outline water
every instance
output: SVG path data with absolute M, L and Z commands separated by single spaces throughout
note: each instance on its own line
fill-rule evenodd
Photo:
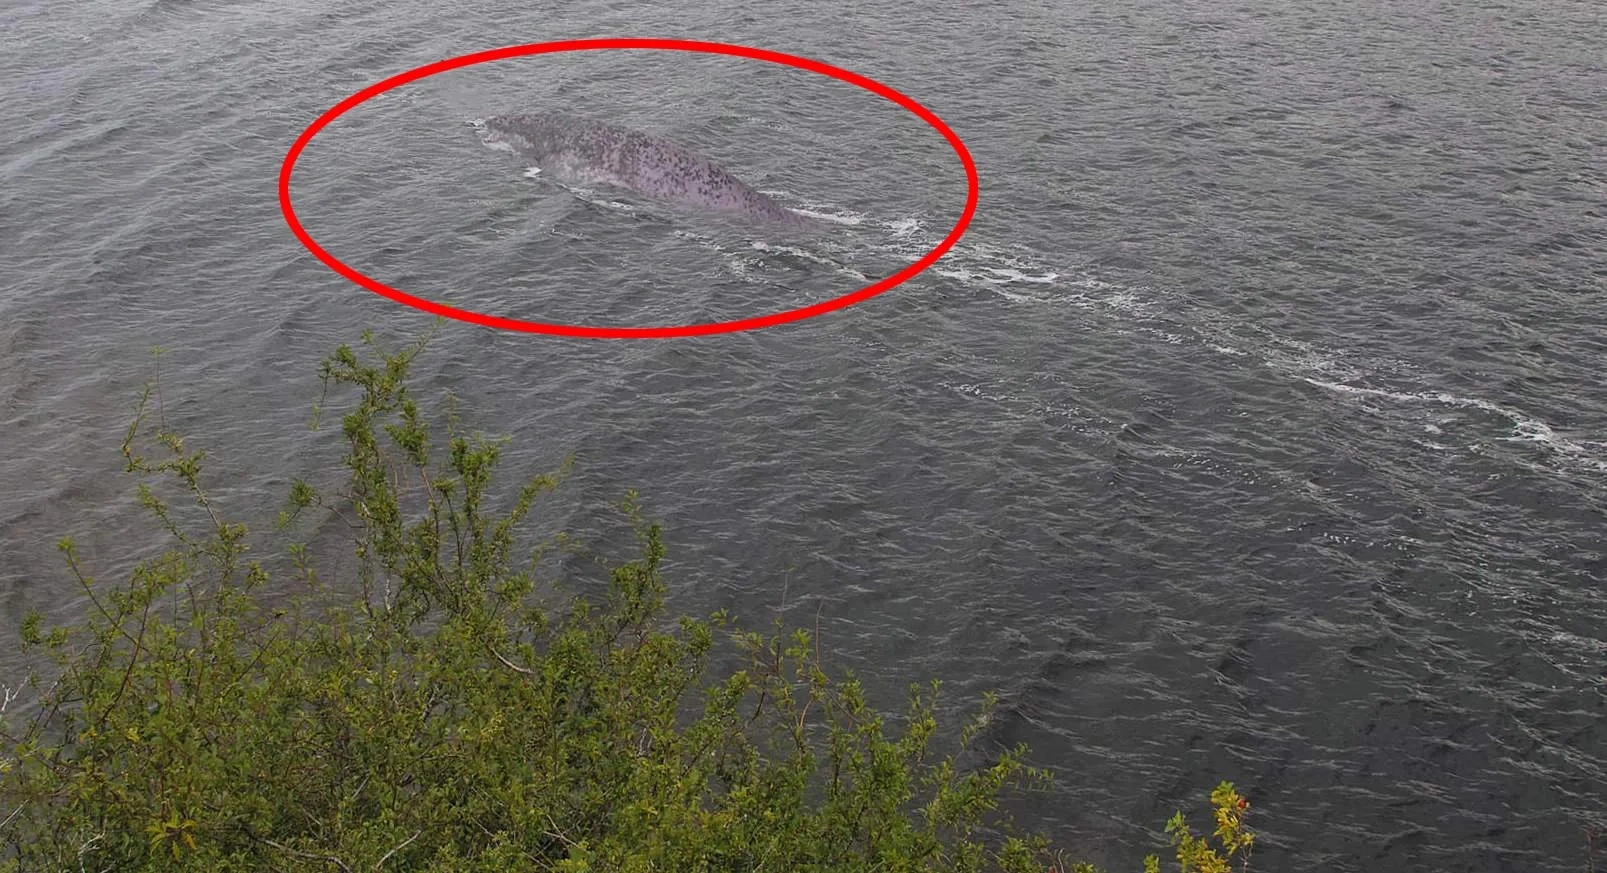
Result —
M 1563 0 L 1479 4 L 1025 3 L 981 13 L 964 4 L 886 5 L 839 15 L 791 5 L 706 2 L 671 12 L 606 4 L 329 4 L 149 1 L 15 4 L 0 14 L 0 269 L 0 588 L 6 627 L 30 604 L 67 617 L 83 606 L 50 544 L 73 533 L 93 566 L 121 568 L 154 533 L 134 512 L 116 446 L 160 344 L 165 416 L 212 452 L 223 504 L 262 525 L 295 473 L 335 480 L 338 433 L 306 430 L 318 359 L 368 326 L 399 343 L 427 330 L 427 318 L 350 285 L 313 260 L 287 232 L 274 199 L 279 160 L 304 125 L 353 90 L 424 62 L 517 42 L 635 33 L 743 43 L 819 58 L 886 82 L 932 107 L 969 143 L 982 177 L 977 222 L 958 248 L 919 279 L 840 314 L 757 333 L 658 343 L 575 342 L 448 325 L 420 366 L 425 388 L 458 392 L 475 426 L 516 436 L 508 466 L 531 473 L 574 453 L 579 466 L 549 520 L 582 532 L 603 530 L 607 504 L 634 487 L 669 531 L 675 607 L 809 625 L 894 708 L 907 682 L 942 677 L 956 706 L 991 687 L 1005 696 L 989 742 L 1027 741 L 1063 786 L 1016 809 L 1079 855 L 1126 870 L 1159 846 L 1163 819 L 1229 777 L 1253 799 L 1258 869 L 1583 870 L 1586 826 L 1607 827 L 1607 525 L 1604 291 L 1607 287 L 1607 30 L 1598 4 Z M 841 83 L 730 58 L 586 52 L 456 70 L 359 108 L 314 140 L 296 173 L 302 221 L 336 256 L 423 296 L 538 320 L 633 326 L 738 317 L 825 300 L 900 268 L 943 236 L 966 193 L 952 151 L 911 115 Z M 554 105 L 678 137 L 793 205 L 856 221 L 817 244 L 783 247 L 603 190 L 574 194 L 530 178 L 474 140 L 463 119 Z

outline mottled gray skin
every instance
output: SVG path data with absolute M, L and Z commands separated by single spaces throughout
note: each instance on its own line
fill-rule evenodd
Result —
M 721 211 L 793 228 L 814 226 L 818 223 L 789 210 L 704 157 L 677 144 L 646 133 L 559 113 L 490 117 L 476 125 L 485 144 L 510 151 L 563 181 L 581 184 L 609 183 L 664 202 Z

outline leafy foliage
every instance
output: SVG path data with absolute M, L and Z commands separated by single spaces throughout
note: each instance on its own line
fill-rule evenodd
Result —
M 1221 845 L 1222 853 L 1212 846 L 1209 839 L 1193 835 L 1181 812 L 1176 812 L 1166 825 L 1166 832 L 1171 836 L 1181 873 L 1232 873 L 1232 862 L 1237 856 L 1243 871 L 1247 871 L 1249 854 L 1254 842 L 1254 835 L 1243 827 L 1243 819 L 1249 807 L 1248 801 L 1238 794 L 1231 782 L 1223 781 L 1210 795 L 1217 825 L 1213 835 Z M 1157 873 L 1159 866 L 1158 858 L 1151 856 L 1146 859 L 1146 873 Z
M 89 578 L 70 539 L 59 545 L 90 606 L 84 624 L 47 630 L 36 612 L 23 622 L 24 645 L 50 656 L 50 678 L 30 677 L 40 704 L 28 718 L 3 718 L 11 753 L 0 761 L 0 870 L 565 871 L 1044 871 L 1050 863 L 1044 839 L 1015 835 L 996 813 L 1001 792 L 1044 782 L 1019 746 L 973 773 L 930 755 L 937 685 L 913 688 L 903 718 L 890 720 L 868 704 L 853 676 L 830 676 L 808 631 L 763 634 L 736 629 L 724 614 L 671 621 L 665 616 L 662 537 L 629 497 L 624 511 L 637 536 L 638 554 L 612 567 L 607 592 L 595 602 L 538 583 L 539 547 L 520 555 L 518 531 L 538 499 L 559 485 L 563 471 L 524 482 L 501 513 L 491 486 L 502 442 L 430 424 L 407 387 L 407 373 L 424 343 L 388 354 L 365 335 L 370 361 L 343 345 L 321 367 L 326 392 L 356 395 L 341 419 L 347 481 L 335 496 L 296 480 L 280 528 L 311 512 L 349 523 L 358 562 L 348 589 L 319 580 L 307 546 L 289 548 L 299 591 L 286 602 L 262 595 L 278 577 L 252 558 L 247 529 L 222 517 L 201 482 L 204 456 L 151 416 L 149 388 L 122 446 L 139 498 L 171 538 L 167 551 L 136 566 L 126 584 L 108 588 Z M 731 640 L 745 657 L 743 668 L 711 680 L 707 660 L 719 637 Z M 1177 819 L 1178 858 L 1185 871 L 1219 871 Z M 1219 802 L 1219 837 L 1232 855 L 1251 840 Z M 986 705 L 962 735 L 973 737 L 987 715 Z

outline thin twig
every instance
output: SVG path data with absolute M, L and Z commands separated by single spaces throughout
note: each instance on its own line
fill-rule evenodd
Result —
M 91 837 L 80 846 L 77 854 L 80 860 L 80 871 L 84 871 L 83 860 L 84 856 L 91 846 L 103 838 L 105 834 L 97 834 Z
M 418 830 L 414 835 L 391 849 L 375 863 L 374 869 L 377 870 L 394 854 L 415 840 L 422 834 L 422 830 Z
M 822 597 L 817 603 L 817 611 L 815 617 L 815 648 L 816 666 L 818 667 L 821 661 L 820 644 L 820 615 L 823 608 L 824 599 Z
M 249 834 L 253 839 L 292 855 L 306 859 L 323 861 L 334 864 L 347 873 L 352 873 L 351 868 L 337 857 L 304 852 L 288 847 L 267 838 L 258 836 L 254 834 Z
M 576 845 L 573 841 L 559 831 L 557 824 L 553 819 L 549 813 L 546 817 L 553 830 L 544 831 L 544 835 L 557 840 L 567 847 L 572 847 Z
M 487 642 L 487 649 L 503 664 L 509 668 L 519 673 L 526 675 L 536 675 L 535 672 L 527 668 L 521 667 L 513 663 L 499 653 L 491 643 Z

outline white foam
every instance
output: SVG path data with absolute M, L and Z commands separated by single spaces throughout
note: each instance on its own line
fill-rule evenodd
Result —
M 750 246 L 755 250 L 770 254 L 787 255 L 806 261 L 826 266 L 841 274 L 851 277 L 858 281 L 869 283 L 870 279 L 857 270 L 797 246 L 785 245 L 776 245 L 757 240 L 750 242 Z
M 816 219 L 848 226 L 857 226 L 863 223 L 865 219 L 864 215 L 848 213 L 830 213 L 820 209 L 790 208 L 788 210 L 797 214 Z
M 773 198 L 798 205 L 783 207 L 794 213 L 815 219 L 847 226 L 857 226 L 863 224 L 868 218 L 862 213 L 838 208 L 830 204 L 813 201 L 795 196 L 789 192 L 777 189 L 761 189 L 760 193 Z
M 1601 470 L 1607 471 L 1607 458 L 1600 457 L 1586 444 L 1573 441 L 1559 435 L 1547 423 L 1516 409 L 1478 398 L 1465 397 L 1447 392 L 1420 392 L 1398 391 L 1357 386 L 1305 377 L 1305 381 L 1315 386 L 1339 393 L 1377 398 L 1406 403 L 1429 403 L 1480 410 L 1504 418 L 1510 422 L 1513 433 L 1502 439 L 1513 442 L 1526 442 L 1542 444 L 1554 451 Z M 1436 425 L 1431 432 L 1440 433 Z
M 994 284 L 1028 283 L 1033 284 L 1053 284 L 1058 278 L 1057 274 L 1031 275 L 1018 270 L 1003 268 L 983 267 L 980 272 L 961 269 L 938 269 L 936 274 L 964 282 L 976 282 Z

